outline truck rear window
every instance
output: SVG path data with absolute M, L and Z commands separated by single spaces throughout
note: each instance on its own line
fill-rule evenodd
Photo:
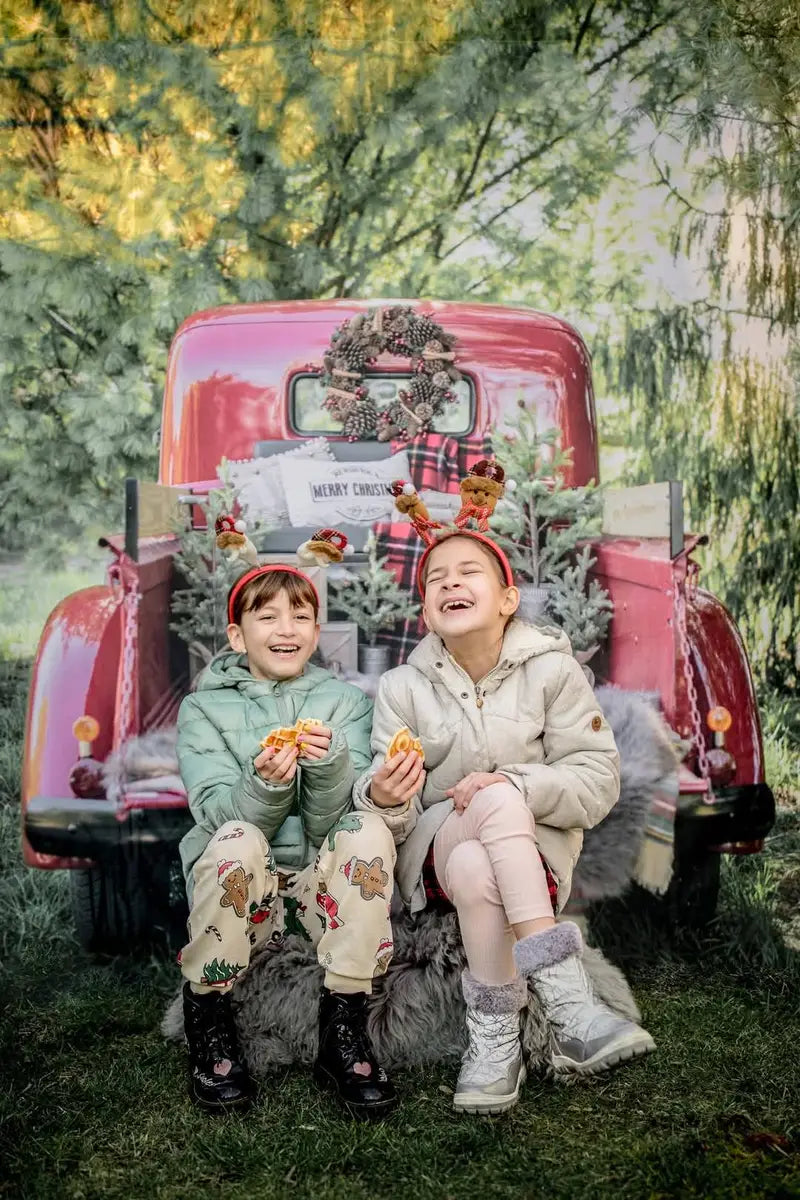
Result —
M 311 374 L 296 374 L 290 382 L 290 421 L 294 431 L 303 435 L 338 434 L 342 429 L 324 407 L 325 391 L 318 376 Z M 473 381 L 466 376 L 452 386 L 457 397 L 433 423 L 433 431 L 459 436 L 471 432 L 474 424 L 475 400 Z M 411 377 L 410 373 L 377 374 L 364 376 L 364 383 L 380 410 L 397 398 L 398 391 L 408 386 Z

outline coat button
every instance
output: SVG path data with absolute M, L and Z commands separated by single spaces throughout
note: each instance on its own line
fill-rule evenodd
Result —
M 442 669 L 443 667 L 443 662 L 439 661 L 437 661 L 435 665 L 437 669 Z
M 465 699 L 469 698 L 469 693 L 467 692 L 462 692 L 460 697 Z
M 598 715 L 593 717 L 591 724 L 593 731 L 598 732 L 602 727 L 602 718 Z

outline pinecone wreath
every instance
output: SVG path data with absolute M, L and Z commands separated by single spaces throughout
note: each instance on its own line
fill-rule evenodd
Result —
M 326 389 L 325 407 L 342 426 L 343 433 L 352 441 L 375 438 L 384 441 L 396 437 L 411 438 L 430 431 L 432 421 L 444 412 L 446 405 L 457 400 L 451 385 L 462 377 L 455 366 L 454 339 L 429 314 L 419 313 L 407 306 L 394 307 L 370 310 L 342 323 L 333 335 L 330 347 L 323 360 L 322 382 Z M 400 391 L 397 398 L 379 411 L 363 383 L 365 371 L 374 366 L 381 352 L 408 358 L 414 373 L 408 388 Z

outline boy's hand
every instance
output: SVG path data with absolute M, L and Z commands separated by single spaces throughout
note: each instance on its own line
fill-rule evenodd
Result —
M 498 773 L 473 772 L 464 777 L 455 787 L 448 790 L 445 795 L 452 797 L 455 811 L 463 814 L 476 793 L 480 790 L 496 783 L 508 783 L 507 777 Z
M 297 736 L 297 746 L 300 754 L 304 759 L 319 760 L 326 756 L 330 747 L 332 736 L 331 729 L 323 725 L 317 725 Z
M 287 784 L 294 779 L 297 768 L 298 749 L 292 745 L 288 745 L 276 751 L 274 747 L 269 747 L 261 751 L 254 761 L 255 770 L 262 780 L 271 784 Z
M 380 767 L 371 778 L 369 786 L 369 798 L 378 806 L 384 808 L 400 807 L 408 803 L 424 786 L 425 773 L 423 767 L 423 759 L 415 751 L 397 753 Z

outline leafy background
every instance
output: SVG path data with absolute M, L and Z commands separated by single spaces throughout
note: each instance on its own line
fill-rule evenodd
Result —
M 153 475 L 166 353 L 171 334 L 190 311 L 226 301 L 357 295 L 428 296 L 528 303 L 571 319 L 588 340 L 595 359 L 605 463 L 628 482 L 678 476 L 686 482 L 693 526 L 712 533 L 706 577 L 738 615 L 762 680 L 793 689 L 797 675 L 798 469 L 796 325 L 800 204 L 798 138 L 799 10 L 792 0 L 631 0 L 443 0 L 428 6 L 405 0 L 290 0 L 266 6 L 253 0 L 114 0 L 102 5 L 75 0 L 21 0 L 0 10 L 0 544 L 11 553 L 32 543 L 64 546 L 94 524 L 118 523 L 124 474 Z
M 0 859 L 0 1056 L 1 1194 L 25 1197 L 238 1196 L 392 1197 L 546 1195 L 554 1197 L 783 1197 L 800 1194 L 798 967 L 800 880 L 798 645 L 798 240 L 800 236 L 800 10 L 794 0 L 393 0 L 0 0 Z M 659 1049 L 649 1060 L 583 1088 L 559 1089 L 532 1079 L 518 1108 L 504 1120 L 453 1121 L 451 1070 L 401 1073 L 402 1108 L 392 1125 L 360 1128 L 342 1119 L 298 1071 L 271 1080 L 252 1115 L 210 1123 L 182 1094 L 183 1049 L 162 1042 L 156 1028 L 177 974 L 165 960 L 93 962 L 78 946 L 71 923 L 67 872 L 30 872 L 19 860 L 19 771 L 30 658 L 47 611 L 101 566 L 85 561 L 95 533 L 120 526 L 123 476 L 153 477 L 168 341 L 186 314 L 221 302 L 353 295 L 522 302 L 564 315 L 582 331 L 594 355 L 604 479 L 684 479 L 694 527 L 712 534 L 703 576 L 736 612 L 758 673 L 768 775 L 781 806 L 763 855 L 724 859 L 720 913 L 701 946 L 676 946 L 640 896 L 594 920 L 594 938 L 626 971 Z

